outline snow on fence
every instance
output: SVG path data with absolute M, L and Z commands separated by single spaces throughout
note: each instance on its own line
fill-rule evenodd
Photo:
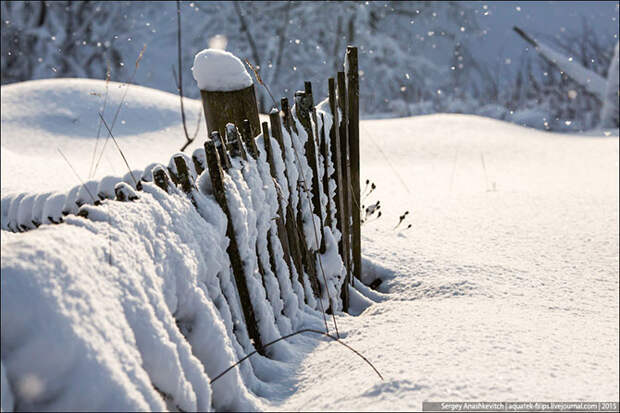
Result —
M 57 224 L 82 218 L 94 222 L 106 220 L 112 200 L 153 208 L 147 204 L 153 197 L 161 202 L 162 197 L 186 197 L 208 225 L 225 228 L 225 236 L 215 234 L 210 238 L 224 245 L 202 246 L 225 251 L 230 272 L 226 277 L 224 270 L 218 273 L 217 302 L 223 319 L 246 320 L 232 326 L 225 322 L 230 341 L 237 343 L 236 353 L 258 351 L 261 355 L 279 360 L 288 358 L 288 347 L 281 344 L 265 347 L 265 345 L 303 326 L 304 313 L 318 311 L 323 314 L 324 327 L 329 332 L 327 314 L 348 310 L 352 280 L 361 276 L 358 100 L 359 90 L 356 47 L 348 47 L 345 59 L 345 71 L 328 80 L 328 98 L 315 106 L 311 82 L 305 82 L 304 91 L 297 91 L 292 109 L 286 97 L 281 99 L 280 110 L 274 108 L 257 133 L 258 117 L 256 106 L 246 109 L 254 94 L 253 86 L 241 85 L 243 89 L 214 92 L 202 90 L 204 113 L 209 122 L 210 139 L 190 157 L 182 153 L 175 154 L 168 165 L 151 164 L 143 171 L 132 171 L 122 178 L 105 178 L 98 182 L 92 181 L 63 195 L 23 195 L 3 204 L 4 227 L 14 232 L 30 230 L 45 224 Z M 218 114 L 218 107 L 228 108 Z M 220 407 L 234 405 L 223 403 Z M 110 252 L 110 264 L 114 258 Z

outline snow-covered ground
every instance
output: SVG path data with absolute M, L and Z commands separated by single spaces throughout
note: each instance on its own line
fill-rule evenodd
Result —
M 135 207 L 118 204 L 108 210 L 109 219 L 133 222 L 125 231 L 106 231 L 105 222 L 51 226 L 21 234 L 2 233 L 2 407 L 8 406 L 6 387 L 11 386 L 16 400 L 48 391 L 33 370 L 59 378 L 51 392 L 63 396 L 34 407 L 88 406 L 160 409 L 167 406 L 148 385 L 149 379 L 181 409 L 203 408 L 211 396 L 223 401 L 221 407 L 302 410 L 419 410 L 423 400 L 618 400 L 619 360 L 618 130 L 592 136 L 551 134 L 479 117 L 460 115 L 434 115 L 412 118 L 361 121 L 362 179 L 374 182 L 377 188 L 363 203 L 381 202 L 382 217 L 363 226 L 364 278 L 385 278 L 378 292 L 365 292 L 375 302 L 357 316 L 339 314 L 336 318 L 345 341 L 369 358 L 386 379 L 382 382 L 366 364 L 336 343 L 298 336 L 288 348 L 292 355 L 284 363 L 253 362 L 258 378 L 244 370 L 239 374 L 254 396 L 243 389 L 233 397 L 226 391 L 241 379 L 234 375 L 220 389 L 203 384 L 227 363 L 199 349 L 201 336 L 196 331 L 191 356 L 165 306 L 179 309 L 173 316 L 191 320 L 204 313 L 204 326 L 218 312 L 208 298 L 214 270 L 205 267 L 197 246 L 209 241 L 186 230 L 203 224 L 188 202 L 164 199 L 155 191 L 140 195 L 153 204 L 147 212 L 161 219 L 148 235 L 175 238 L 152 251 L 149 242 L 130 244 L 148 228 Z M 102 102 L 104 82 L 88 80 L 45 80 L 2 87 L 2 216 L 4 229 L 8 200 L 23 192 L 68 191 L 79 183 L 55 149 L 60 147 L 85 181 L 89 173 Z M 113 131 L 132 168 L 142 169 L 152 162 L 166 163 L 184 142 L 176 95 L 132 85 Z M 143 281 L 135 276 L 131 267 L 101 271 L 101 281 L 63 292 L 62 287 L 83 279 L 81 272 L 97 273 L 99 267 L 83 258 L 94 254 L 105 260 L 109 239 L 118 240 L 114 257 L 148 275 Z M 110 141 L 93 180 L 128 172 Z M 111 82 L 105 118 L 111 118 L 125 88 Z M 189 130 L 193 130 L 201 103 L 187 100 Z M 133 333 L 141 329 L 145 337 L 161 337 L 161 348 L 152 348 L 153 341 L 132 342 Z M 126 254 L 133 249 L 157 263 L 153 267 Z M 167 276 L 166 270 L 180 265 L 198 272 Z M 58 254 L 66 255 L 80 267 L 65 268 Z M 224 326 L 218 325 L 210 340 L 222 340 Z M 204 292 L 192 285 L 192 280 L 204 280 L 208 287 Z M 8 314 L 6 308 L 30 308 L 23 314 Z M 392 229 L 406 210 L 410 213 L 397 230 Z M 355 304 L 361 310 L 371 302 L 358 297 Z M 44 312 L 57 305 L 50 325 Z M 5 268 L 11 268 L 12 280 L 5 280 Z M 19 282 L 15 274 L 31 274 Z M 192 303 L 182 303 L 184 296 L 192 296 Z M 55 337 L 53 344 L 37 337 Z M 32 295 L 21 299 L 20 288 Z M 38 306 L 19 302 L 32 299 Z M 233 360 L 240 355 L 221 353 Z M 119 288 L 127 295 L 118 299 Z
M 341 328 L 348 332 L 347 341 L 373 361 L 387 380 L 381 383 L 363 363 L 349 357 L 343 350 L 322 344 L 302 361 L 298 391 L 281 405 L 284 409 L 419 410 L 423 400 L 618 400 L 619 307 L 618 296 L 618 137 L 601 138 L 545 133 L 497 121 L 472 116 L 434 115 L 414 118 L 362 122 L 362 178 L 376 182 L 377 187 L 365 204 L 380 200 L 384 216 L 363 226 L 363 252 L 368 272 L 373 262 L 395 276 L 379 288 L 388 295 L 358 317 L 341 317 Z M 392 229 L 406 209 L 410 212 L 405 222 L 413 227 L 400 233 Z

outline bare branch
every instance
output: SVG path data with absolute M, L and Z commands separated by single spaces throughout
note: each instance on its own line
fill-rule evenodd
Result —
M 181 34 L 181 20 L 180 1 L 178 0 L 176 1 L 177 11 L 177 52 L 179 72 L 178 74 L 177 89 L 179 93 L 180 101 L 181 115 L 184 132 L 187 141 L 186 144 L 182 147 L 181 151 L 182 153 L 193 140 L 190 137 L 187 129 L 183 98 L 182 61 Z M 177 78 L 175 74 L 175 82 Z M 173 66 L 172 70 L 175 71 Z
M 337 342 L 353 352 L 365 361 L 375 372 L 383 381 L 384 379 L 380 373 L 370 361 L 364 356 L 359 352 L 344 342 L 328 333 L 317 330 L 311 329 L 303 329 L 298 331 L 284 336 L 270 342 L 261 347 L 260 350 L 262 350 L 269 346 L 278 342 L 289 338 L 302 333 L 309 332 L 325 336 Z M 211 378 L 210 384 L 213 384 L 217 380 L 242 362 L 246 360 L 259 351 L 259 349 L 257 349 L 245 356 L 212 379 Z
M 98 114 L 102 121 L 109 134 L 116 146 L 125 163 L 134 182 L 136 189 L 139 189 L 138 181 L 136 180 L 125 156 L 113 135 L 111 131 L 100 112 L 98 112 Z

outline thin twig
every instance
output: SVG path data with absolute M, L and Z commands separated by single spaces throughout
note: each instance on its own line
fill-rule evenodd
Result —
M 184 151 L 196 138 L 198 134 L 200 129 L 200 125 L 202 118 L 202 108 L 199 108 L 197 121 L 195 130 L 193 135 L 191 139 L 187 138 L 187 132 L 186 135 L 187 140 L 180 150 L 180 152 L 184 152 Z M 173 77 L 178 91 L 179 89 L 179 85 L 174 64 L 172 67 Z M 184 111 L 182 106 L 182 113 L 184 116 Z M 185 122 L 184 127 L 185 129 Z
M 183 98 L 182 61 L 181 36 L 181 18 L 180 1 L 178 0 L 176 1 L 177 13 L 177 49 L 178 65 L 179 69 L 178 78 L 177 89 L 179 93 L 180 101 L 181 114 L 183 127 L 187 143 L 182 147 L 181 151 L 182 153 L 193 140 L 194 139 L 190 139 L 189 134 L 187 129 Z M 175 74 L 175 80 L 177 78 Z M 174 66 L 173 71 L 174 73 Z
M 95 146 L 93 152 L 89 169 L 89 173 L 88 177 L 91 178 L 93 174 L 93 168 L 97 152 L 100 135 L 103 123 L 99 122 L 96 139 Z M 105 113 L 105 111 L 109 94 L 109 83 L 111 76 L 111 69 L 109 61 L 107 61 L 107 65 L 105 85 L 105 92 L 103 105 L 102 109 L 102 113 Z
M 97 202 L 95 198 L 90 191 L 81 178 L 70 162 L 64 154 L 60 149 L 61 148 L 57 148 L 57 150 L 69 166 L 75 175 L 78 180 L 85 189 L 93 201 L 93 204 Z
M 251 64 L 247 58 L 246 57 L 245 61 L 247 65 L 251 68 L 254 73 L 257 80 L 265 89 L 268 93 L 274 104 L 274 106 L 280 110 L 276 102 L 274 97 L 271 92 L 269 88 L 263 81 L 259 73 L 257 68 L 256 68 Z
M 398 171 L 394 166 L 391 161 L 386 154 L 382 149 L 375 141 L 374 136 L 371 136 L 371 133 L 369 132 L 360 124 L 360 128 L 362 128 L 365 136 L 366 135 L 371 139 L 367 139 L 367 141 L 371 142 L 376 148 L 381 155 L 385 158 L 386 162 L 390 167 L 395 175 L 399 180 L 407 192 L 407 193 L 411 193 L 403 178 L 401 176 Z M 352 191 L 352 186 L 351 189 Z
M 313 329 L 303 329 L 296 332 L 286 335 L 264 345 L 259 349 L 253 351 L 245 356 L 209 381 L 211 385 L 217 380 L 242 362 L 258 352 L 259 350 L 263 350 L 267 347 L 278 342 L 302 333 L 309 332 L 325 336 L 339 343 L 356 354 L 368 364 L 383 381 L 384 378 L 371 362 L 359 352 L 344 342 L 339 338 L 333 336 L 328 333 Z
M 125 101 L 128 90 L 135 78 L 139 64 L 147 47 L 145 43 L 137 58 L 132 76 L 128 82 L 121 100 L 113 118 L 110 130 L 114 128 L 118 115 Z M 108 138 L 105 139 L 102 149 L 92 174 L 94 176 L 101 160 L 107 144 Z
M 136 187 L 137 190 L 138 188 L 138 183 L 135 177 L 134 176 L 132 171 L 125 156 L 113 135 L 110 129 L 104 119 L 102 115 L 98 112 L 99 116 L 101 119 L 110 136 L 115 144 L 127 167 Z
M 200 129 L 200 125 L 202 118 L 202 108 L 200 107 L 198 111 L 198 118 L 195 131 L 192 138 L 192 141 L 195 140 L 198 134 Z

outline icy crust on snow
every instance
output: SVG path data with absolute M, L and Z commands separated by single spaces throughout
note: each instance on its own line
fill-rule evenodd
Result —
M 231 53 L 217 49 L 205 49 L 196 54 L 192 70 L 193 76 L 197 83 L 198 88 L 202 90 L 213 91 L 230 91 L 239 90 L 251 86 L 253 83 L 251 78 L 240 59 Z
M 145 184 L 139 200 L 132 203 L 105 202 L 101 207 L 88 207 L 99 212 L 89 220 L 72 216 L 64 217 L 67 225 L 43 227 L 20 237 L 13 236 L 3 244 L 2 279 L 2 363 L 21 410 L 157 410 L 172 409 L 193 410 L 256 410 L 258 401 L 245 389 L 238 367 L 210 387 L 209 380 L 237 360 L 242 349 L 231 334 L 233 320 L 218 295 L 221 283 L 230 282 L 227 256 L 221 239 L 225 226 L 222 215 L 214 214 L 215 206 L 201 197 L 201 207 L 208 209 L 215 222 L 211 224 L 201 217 L 188 199 L 178 194 L 170 196 L 151 184 Z M 3 381 L 3 405 L 6 386 Z

